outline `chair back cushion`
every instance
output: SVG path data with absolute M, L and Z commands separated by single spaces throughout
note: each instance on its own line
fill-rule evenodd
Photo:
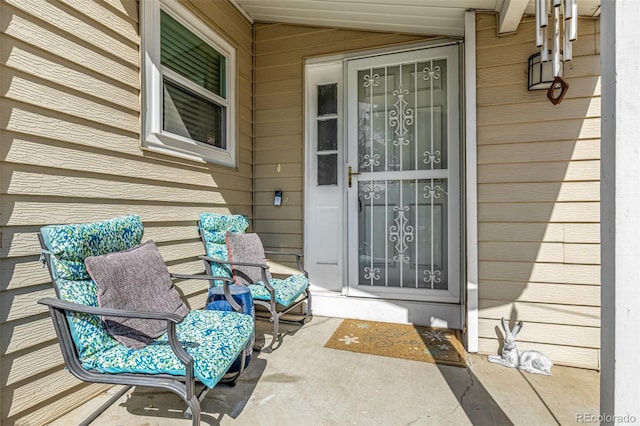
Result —
M 90 306 L 98 306 L 96 283 L 91 280 L 84 263 L 87 257 L 105 254 L 132 248 L 140 244 L 144 231 L 140 216 L 130 215 L 93 223 L 45 226 L 40 230 L 46 250 L 50 253 L 50 271 L 60 299 Z M 102 320 L 96 315 L 68 313 L 71 333 L 80 356 L 86 356 L 113 346 L 118 343 L 108 332 Z
M 229 260 L 227 251 L 226 236 L 227 232 L 244 234 L 249 226 L 249 222 L 247 217 L 242 215 L 225 215 L 214 213 L 200 213 L 200 230 L 206 250 L 207 256 L 227 261 Z M 232 274 L 231 269 L 227 266 L 211 262 L 212 275 L 231 278 Z
M 184 317 L 189 311 L 173 284 L 171 276 L 155 243 L 151 240 L 131 249 L 99 256 L 88 257 L 85 261 L 89 273 L 98 286 L 98 302 L 100 307 L 137 311 L 174 313 Z M 139 349 L 149 344 L 166 332 L 167 323 L 163 321 L 133 318 L 113 317 L 103 317 L 107 330 L 119 341 L 130 348 Z
M 266 259 L 262 242 L 258 234 L 253 233 L 247 234 L 239 234 L 231 232 L 227 232 L 226 236 L 227 248 L 230 261 L 243 263 L 266 264 Z M 258 267 L 232 265 L 233 280 L 239 285 L 248 285 L 264 281 L 262 275 L 262 268 Z M 271 279 L 268 269 L 266 272 L 267 280 Z

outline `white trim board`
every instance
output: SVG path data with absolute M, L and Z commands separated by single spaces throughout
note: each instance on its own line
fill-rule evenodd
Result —
M 640 416 L 640 386 L 634 372 L 637 367 L 640 336 L 640 290 L 637 284 L 640 267 L 638 260 L 640 256 L 640 221 L 639 185 L 640 173 L 637 167 L 640 157 L 637 142 L 640 132 L 637 121 L 640 108 L 636 100 L 640 95 L 640 87 L 637 83 L 637 71 L 640 66 L 640 59 L 637 54 L 640 43 L 637 37 L 637 18 L 640 14 L 640 1 L 603 1 L 601 48 L 602 81 L 601 208 L 601 337 L 600 412 L 604 417 L 600 424 L 614 424 L 635 423 Z
M 313 315 L 320 316 L 359 319 L 365 320 L 450 328 L 455 329 L 462 329 L 460 318 L 460 306 L 456 304 L 450 304 L 366 298 L 350 297 L 327 292 L 312 292 L 313 304 Z M 429 311 L 429 315 L 424 314 Z
M 476 34 L 475 11 L 466 11 L 465 17 L 464 72 L 465 87 L 464 92 L 464 100 L 465 110 L 464 114 L 465 132 L 465 159 L 466 227 L 466 320 L 465 346 L 468 352 L 477 352 L 479 344 L 478 321 L 478 224 L 477 201 L 477 146 L 476 123 Z

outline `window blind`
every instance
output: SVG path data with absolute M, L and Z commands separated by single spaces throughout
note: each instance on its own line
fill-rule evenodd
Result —
M 161 64 L 207 90 L 221 97 L 226 99 L 225 86 L 226 58 L 164 11 L 161 11 Z
M 226 109 L 224 105 L 220 105 L 211 98 L 210 93 L 226 99 L 225 68 L 226 58 L 164 11 L 161 11 L 161 65 L 177 73 L 181 77 L 195 84 L 204 90 L 200 93 L 185 87 L 186 81 L 180 82 L 178 78 L 163 77 L 163 130 L 200 142 L 226 149 L 224 126 Z
M 184 89 L 165 77 L 164 82 L 163 105 L 163 129 L 172 133 L 220 148 L 226 149 L 226 142 L 223 137 L 224 109 L 220 106 L 207 99 Z

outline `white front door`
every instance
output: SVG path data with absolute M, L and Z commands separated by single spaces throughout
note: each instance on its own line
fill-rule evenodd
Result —
M 459 56 L 460 46 L 456 44 L 348 59 L 310 60 L 305 67 L 305 157 L 305 262 L 316 299 L 313 310 L 322 315 L 426 324 L 442 318 L 450 326 L 461 327 L 463 316 L 461 292 L 461 223 Z
M 348 296 L 456 303 L 460 302 L 460 205 L 459 48 L 454 45 L 347 61 L 347 193 L 349 265 Z
M 346 241 L 344 237 L 344 177 L 342 171 L 344 162 L 343 119 L 343 61 L 336 61 L 306 66 L 305 74 L 306 84 L 305 98 L 306 102 L 306 124 L 305 128 L 306 150 L 305 235 L 305 266 L 309 274 L 312 290 L 318 291 L 342 293 L 344 278 L 345 250 Z

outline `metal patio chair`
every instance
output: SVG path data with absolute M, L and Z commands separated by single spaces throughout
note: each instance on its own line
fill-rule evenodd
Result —
M 37 301 L 49 308 L 66 366 L 73 375 L 83 381 L 127 386 L 83 422 L 88 425 L 132 386 L 146 386 L 166 389 L 179 395 L 186 403 L 185 418 L 191 417 L 193 425 L 201 424 L 200 402 L 209 390 L 221 381 L 230 381 L 233 385 L 244 368 L 245 351 L 254 331 L 254 322 L 251 316 L 238 313 L 241 307 L 232 299 L 228 285 L 231 279 L 219 278 L 217 282 L 224 286 L 228 301 L 238 312 L 230 312 L 183 309 L 189 312 L 183 317 L 175 313 L 159 312 L 147 312 L 98 307 L 98 286 L 91 278 L 85 265 L 86 257 L 122 252 L 139 246 L 143 233 L 143 226 L 139 216 L 131 215 L 95 223 L 85 224 L 44 226 L 39 234 L 42 250 L 42 260 L 50 272 L 57 298 L 45 298 Z M 167 332 L 140 349 L 132 349 L 114 338 L 105 325 L 104 316 L 165 321 Z M 171 279 L 210 279 L 215 277 L 171 274 Z M 227 371 L 238 357 L 241 369 L 230 377 Z
M 284 279 L 269 278 L 268 269 L 264 259 L 259 263 L 249 263 L 230 260 L 226 238 L 227 232 L 239 234 L 244 234 L 249 226 L 248 217 L 241 215 L 226 215 L 202 212 L 197 226 L 207 256 L 199 256 L 204 262 L 207 275 L 235 278 L 237 284 L 243 285 L 238 281 L 237 272 L 243 267 L 260 268 L 260 280 L 247 280 L 254 304 L 267 308 L 270 315 L 269 320 L 273 322 L 273 337 L 269 345 L 262 349 L 273 349 L 275 343 L 279 338 L 279 324 L 283 315 L 289 313 L 295 308 L 305 303 L 304 316 L 300 323 L 304 323 L 311 318 L 311 294 L 309 286 L 308 275 L 302 264 L 302 255 L 297 253 L 286 253 L 275 251 L 264 251 L 265 254 L 295 256 L 297 266 L 301 273 L 289 276 Z

